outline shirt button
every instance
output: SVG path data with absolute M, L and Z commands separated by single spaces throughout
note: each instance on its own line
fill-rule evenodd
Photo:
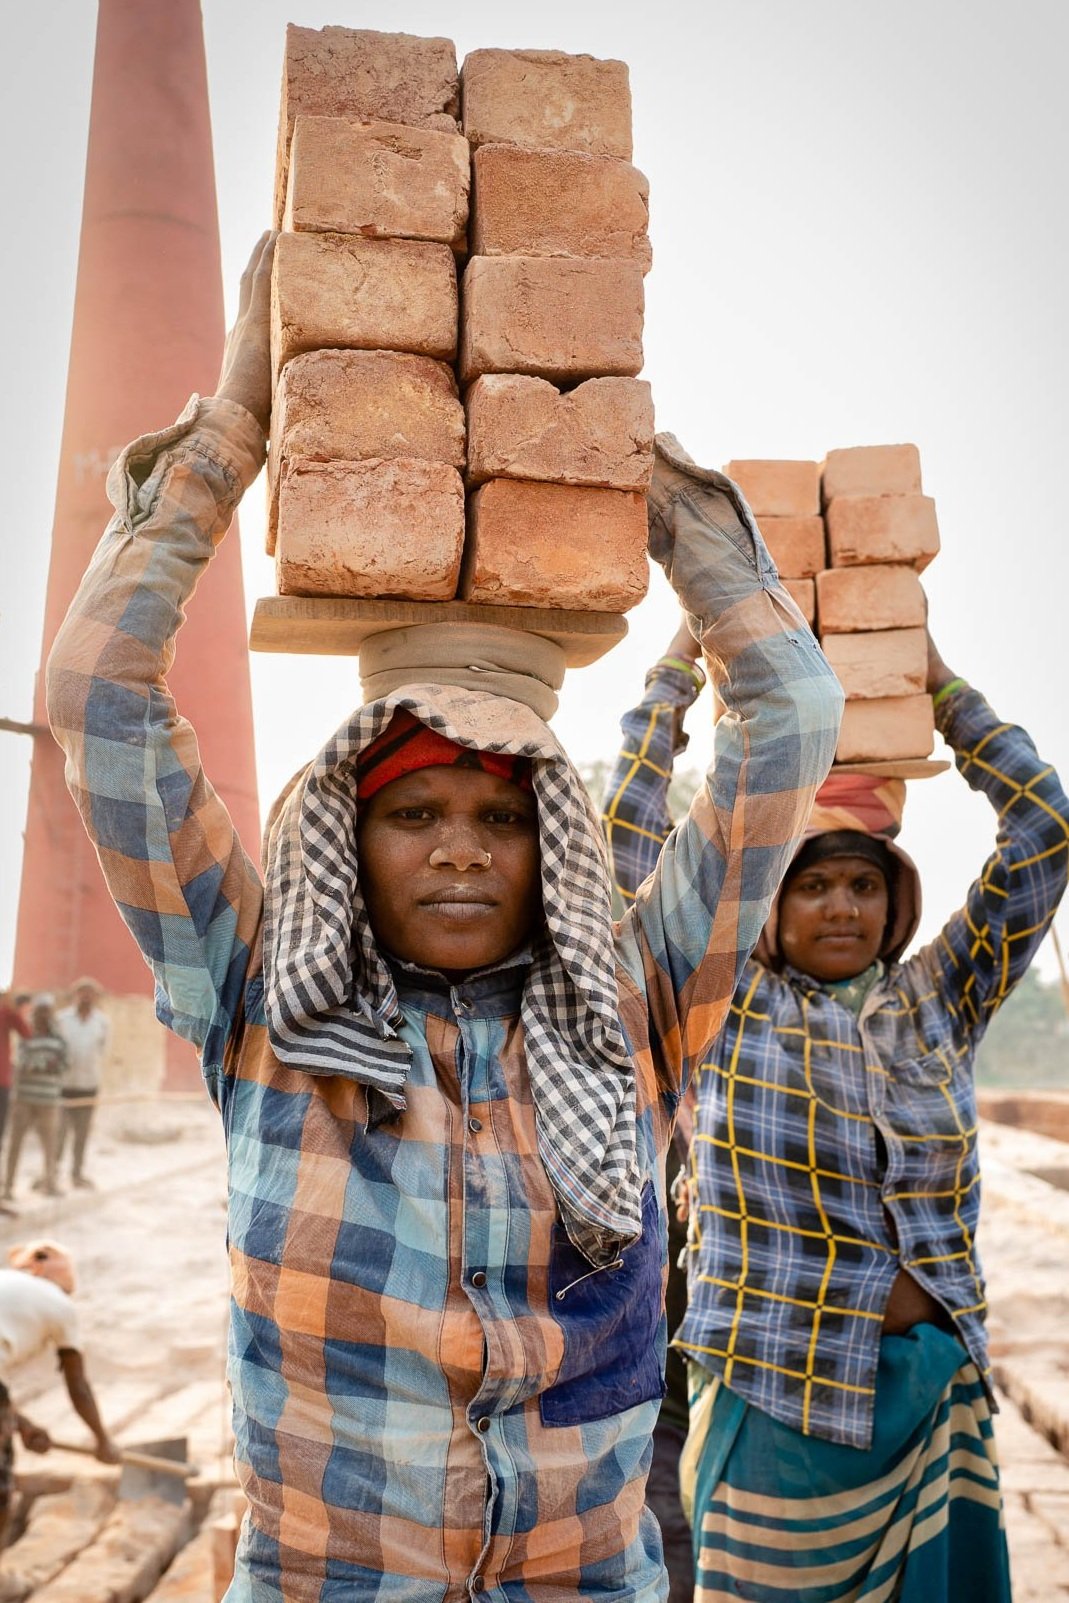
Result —
M 455 1006 L 457 1011 L 462 1012 L 470 1012 L 473 1004 L 469 998 L 465 996 L 460 996 L 455 999 Z
M 480 1433 L 484 1433 L 489 1430 L 491 1423 L 491 1418 L 488 1416 L 481 1416 L 477 1422 L 477 1429 Z
M 472 1285 L 478 1288 L 484 1287 L 487 1283 L 487 1276 L 485 1272 L 481 1271 L 477 1271 L 472 1274 L 471 1281 Z
M 471 1583 L 471 1589 L 473 1593 L 481 1593 L 485 1588 L 485 1579 L 481 1576 L 475 1576 Z
M 468 1119 L 468 1129 L 473 1133 L 477 1133 L 481 1131 L 483 1127 L 483 1122 L 478 1118 L 473 1116 Z

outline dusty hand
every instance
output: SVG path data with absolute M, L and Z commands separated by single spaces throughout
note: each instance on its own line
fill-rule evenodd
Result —
M 51 1438 L 47 1430 L 25 1419 L 20 1419 L 18 1427 L 20 1438 L 25 1448 L 29 1451 L 40 1454 L 48 1452 L 51 1447 Z
M 99 1439 L 96 1444 L 95 1455 L 98 1460 L 106 1464 L 118 1464 L 121 1460 L 121 1451 L 111 1439 L 105 1436 Z
M 237 402 L 246 408 L 268 432 L 271 409 L 270 307 L 271 270 L 276 234 L 268 230 L 257 242 L 241 279 L 238 316 L 227 337 L 216 396 Z
M 933 640 L 930 631 L 927 631 L 927 647 L 928 651 L 926 688 L 929 694 L 935 694 L 956 676 L 943 660 Z

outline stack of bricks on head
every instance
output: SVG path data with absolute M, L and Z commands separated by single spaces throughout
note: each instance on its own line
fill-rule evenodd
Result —
M 272 293 L 272 353 L 275 389 L 269 468 L 269 537 L 280 596 L 373 598 L 619 613 L 637 604 L 647 587 L 645 490 L 653 470 L 653 417 L 649 386 L 635 377 L 642 365 L 643 276 L 650 264 L 646 181 L 631 164 L 630 94 L 625 64 L 545 51 L 477 49 L 459 70 L 450 40 L 346 29 L 287 29 L 276 183 L 277 240 Z
M 939 539 L 934 502 L 922 493 L 919 454 L 913 444 L 833 449 L 823 463 L 775 460 L 730 462 L 724 470 L 739 484 L 756 517 L 784 583 L 821 640 L 822 647 L 845 692 L 846 704 L 836 756 L 837 764 L 909 762 L 930 757 L 934 738 L 932 703 L 927 691 L 926 603 L 918 575 L 938 552 Z

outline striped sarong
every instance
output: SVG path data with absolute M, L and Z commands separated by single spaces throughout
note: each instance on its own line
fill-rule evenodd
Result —
M 692 1364 L 690 1431 L 681 1469 L 683 1497 L 693 1524 L 696 1570 L 695 1603 L 856 1603 L 1008 1603 L 1011 1593 L 997 1459 L 990 1410 L 978 1373 L 955 1338 L 928 1324 L 902 1335 L 882 1338 L 873 1439 L 865 1451 L 803 1435 L 743 1401 L 709 1372 Z

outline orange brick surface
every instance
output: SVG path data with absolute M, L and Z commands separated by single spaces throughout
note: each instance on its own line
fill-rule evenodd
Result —
M 508 143 L 539 149 L 575 150 L 627 159 L 631 156 L 631 102 L 627 66 L 622 62 L 554 51 L 485 49 L 472 52 L 464 60 L 461 77 L 463 129 L 471 144 Z
M 749 459 L 729 461 L 724 470 L 739 486 L 756 517 L 771 516 L 810 517 L 820 512 L 820 468 L 818 463 L 798 460 Z
M 361 462 L 316 462 L 299 459 L 285 463 L 280 484 L 276 561 L 277 588 L 280 595 L 337 596 L 446 600 L 455 597 L 464 543 L 464 492 L 460 476 L 454 468 L 409 459 Z
M 279 479 L 284 459 L 301 458 L 318 460 L 419 459 L 463 469 L 465 460 L 465 422 L 454 376 L 450 367 L 429 358 L 387 351 L 320 350 L 296 356 L 282 371 L 274 400 L 268 467 L 269 497 L 269 551 L 273 549 Z
M 827 634 L 822 647 L 847 697 L 867 699 L 913 696 L 924 692 L 927 679 L 927 630 L 918 628 L 848 634 Z
M 939 551 L 939 536 L 934 501 L 921 494 L 837 497 L 828 503 L 825 515 L 831 566 L 899 562 L 907 563 L 921 572 Z
M 798 579 L 782 578 L 784 587 L 794 600 L 809 626 L 813 629 L 816 619 L 815 583 L 813 579 Z
M 451 40 L 329 26 L 319 29 L 287 25 L 283 71 L 275 194 L 275 224 L 280 224 L 285 205 L 290 145 L 294 122 L 299 114 L 348 118 L 370 118 L 451 132 L 458 132 L 459 88 L 455 48 Z
M 641 380 L 621 378 L 592 378 L 563 394 L 546 380 L 522 375 L 495 374 L 482 376 L 470 387 L 466 399 L 468 426 L 468 474 L 470 483 L 500 477 L 645 491 L 652 476 L 654 417 L 649 385 Z
M 825 541 L 823 520 L 818 515 L 811 517 L 787 517 L 763 516 L 760 520 L 760 529 L 782 579 L 811 579 L 825 567 Z
M 840 496 L 900 495 L 919 493 L 922 487 L 919 454 L 915 444 L 839 448 L 828 453 L 823 466 L 823 494 L 826 502 Z
M 643 598 L 648 584 L 646 502 L 642 494 L 603 489 L 583 488 L 496 479 L 475 490 L 470 502 L 468 549 L 465 557 L 463 597 L 474 602 L 617 612 L 627 610 Z
M 919 627 L 925 624 L 926 613 L 924 595 L 919 578 L 910 566 L 889 564 L 825 570 L 816 576 L 817 613 L 821 636 L 832 633 L 848 633 Z
M 641 268 L 630 262 L 510 256 L 471 258 L 463 277 L 460 370 L 462 382 L 469 383 L 485 372 L 520 372 L 566 383 L 595 376 L 635 376 L 642 366 L 643 285 Z
M 457 331 L 457 294 L 454 256 L 446 245 L 400 240 L 365 240 L 350 235 L 282 233 L 276 243 L 272 285 L 272 355 L 276 376 L 281 365 L 299 352 L 323 348 L 383 348 L 451 360 L 455 354 Z
M 291 230 L 357 234 L 372 238 L 402 238 L 442 242 L 456 249 L 465 249 L 470 181 L 469 145 L 461 135 L 379 121 L 300 116 L 294 127 L 284 227 Z
M 846 701 L 836 752 L 836 762 L 853 762 L 928 757 L 932 751 L 934 742 L 934 720 L 931 698 L 926 694 L 868 700 L 860 699 Z
M 474 152 L 471 251 L 480 255 L 551 255 L 629 259 L 648 271 L 652 259 L 648 234 L 648 183 L 638 169 L 623 161 L 576 152 L 533 151 L 502 145 L 486 145 Z

